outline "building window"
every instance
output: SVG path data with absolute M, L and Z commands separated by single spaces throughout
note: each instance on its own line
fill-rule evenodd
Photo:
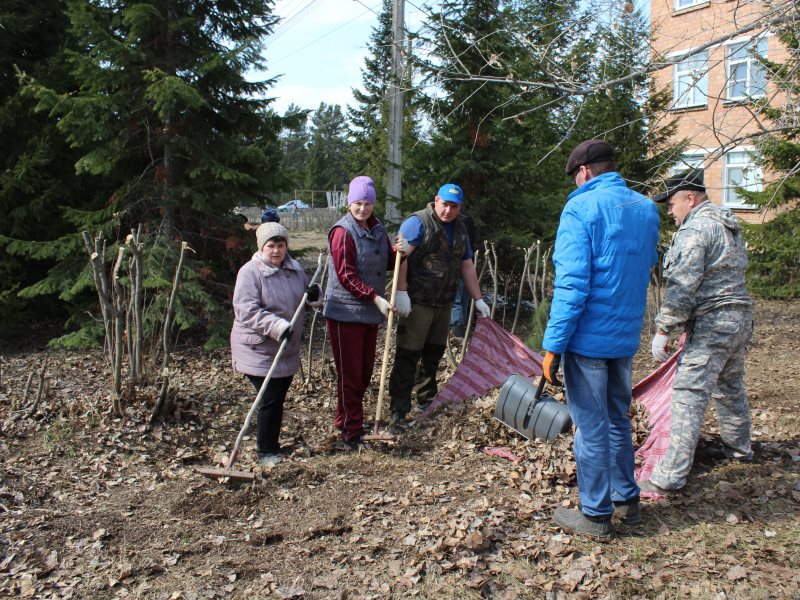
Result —
M 762 191 L 763 172 L 761 167 L 757 165 L 751 152 L 744 149 L 736 149 L 728 152 L 725 156 L 723 190 L 723 204 L 728 207 L 741 208 L 753 208 L 753 205 L 746 204 L 746 199 L 739 196 L 736 188 L 742 188 L 748 191 Z
M 727 100 L 737 100 L 766 95 L 766 73 L 764 67 L 755 56 L 767 58 L 767 39 L 763 37 L 758 39 L 732 44 L 726 48 Z
M 687 8 L 708 2 L 710 0 L 675 0 L 675 10 L 679 10 Z
M 703 150 L 698 150 L 696 151 L 689 151 L 682 153 L 675 163 L 670 169 L 670 175 L 676 175 L 676 174 L 688 171 L 697 170 L 703 171 L 706 152 Z
M 688 58 L 680 63 L 676 63 L 674 68 L 673 91 L 673 108 L 682 108 L 696 106 L 703 106 L 707 104 L 708 82 L 707 74 L 708 66 L 708 52 L 702 52 Z

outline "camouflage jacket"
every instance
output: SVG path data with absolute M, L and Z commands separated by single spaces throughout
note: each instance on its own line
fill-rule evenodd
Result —
M 750 306 L 752 302 L 745 288 L 745 273 L 747 266 L 747 257 L 740 225 L 732 212 L 706 201 L 691 210 L 674 236 L 671 247 L 664 258 L 664 274 L 666 281 L 666 296 L 655 322 L 658 329 L 666 333 L 682 331 L 690 320 L 720 307 L 736 305 Z

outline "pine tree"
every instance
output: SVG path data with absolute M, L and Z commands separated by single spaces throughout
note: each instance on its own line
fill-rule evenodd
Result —
M 378 22 L 370 37 L 369 48 L 370 52 L 362 69 L 362 89 L 352 89 L 356 105 L 348 108 L 348 112 L 353 140 L 349 171 L 352 176 L 366 174 L 374 180 L 378 196 L 383 197 L 386 186 L 388 133 L 388 93 L 392 69 L 391 59 L 392 53 L 392 0 L 383 0 L 383 6 L 378 18 Z
M 795 21 L 782 27 L 778 30 L 778 37 L 788 50 L 788 59 L 782 65 L 763 59 L 770 82 L 783 92 L 773 104 L 764 106 L 762 111 L 775 130 L 760 142 L 760 152 L 764 165 L 778 172 L 776 176 L 760 193 L 740 191 L 753 204 L 776 211 L 771 220 L 745 227 L 750 265 L 748 273 L 750 288 L 763 298 L 800 298 L 800 126 L 798 122 L 798 108 L 800 101 L 800 29 Z
M 349 176 L 368 175 L 374 180 L 377 194 L 376 214 L 383 215 L 385 211 L 390 105 L 392 89 L 392 65 L 393 33 L 392 28 L 393 4 L 392 0 L 383 0 L 383 7 L 369 41 L 369 53 L 362 71 L 362 89 L 352 89 L 356 105 L 348 107 L 352 142 L 350 153 Z M 413 186 L 419 166 L 417 158 L 425 144 L 420 138 L 418 119 L 420 107 L 420 97 L 410 83 L 414 79 L 415 65 L 411 53 L 405 56 L 403 80 L 401 84 L 404 95 L 404 112 L 402 142 L 402 181 L 404 187 Z
M 307 123 L 309 111 L 300 109 L 298 105 L 290 104 L 284 116 L 284 127 L 280 137 L 283 162 L 286 175 L 290 188 L 296 189 L 303 187 L 310 139 Z
M 72 148 L 80 152 L 75 167 L 81 181 L 103 182 L 95 188 L 84 186 L 91 195 L 70 203 L 84 210 L 66 210 L 63 217 L 74 229 L 63 239 L 32 243 L 22 239 L 8 244 L 9 251 L 28 258 L 41 257 L 55 262 L 47 278 L 22 291 L 28 295 L 58 293 L 64 298 L 73 298 L 90 285 L 86 275 L 79 230 L 101 231 L 110 239 L 123 239 L 131 228 L 141 222 L 151 243 L 177 246 L 177 240 L 189 241 L 201 261 L 222 257 L 229 210 L 254 198 L 281 177 L 271 166 L 279 162 L 277 136 L 282 120 L 269 110 L 270 100 L 264 99 L 272 81 L 247 81 L 246 72 L 264 67 L 261 42 L 276 23 L 269 0 L 196 0 L 102 1 L 68 0 L 65 5 L 77 49 L 66 49 L 64 55 L 75 89 L 56 86 L 32 73 L 26 73 L 24 92 L 37 100 L 37 111 L 50 117 Z M 218 272 L 216 278 L 230 278 L 233 274 Z M 187 270 L 187 286 L 193 281 Z
M 590 74 L 583 83 L 589 87 L 594 86 L 598 91 L 585 97 L 574 112 L 573 146 L 583 140 L 595 137 L 605 139 L 617 150 L 617 168 L 633 187 L 643 191 L 650 189 L 649 182 L 657 178 L 680 154 L 682 142 L 672 143 L 676 121 L 652 118 L 653 114 L 665 114 L 670 98 L 667 90 L 648 89 L 648 80 L 645 69 L 649 61 L 649 27 L 643 14 L 624 4 L 598 22 L 586 20 L 586 47 L 590 52 L 584 72 Z M 606 86 L 603 82 L 616 82 Z
M 321 103 L 319 107 L 312 115 L 310 141 L 308 148 L 308 158 L 305 179 L 305 185 L 307 189 L 322 190 L 342 189 L 348 181 L 348 171 L 347 167 L 350 147 L 348 136 L 347 122 L 340 105 L 328 105 Z
M 73 85 L 63 58 L 62 48 L 73 46 L 64 12 L 64 1 L 44 0 L 34 3 L 17 0 L 7 0 L 0 9 L 0 138 L 6 142 L 0 146 L 0 233 L 0 249 L 6 247 L 2 240 L 13 238 L 36 240 L 59 238 L 67 233 L 69 224 L 60 218 L 59 206 L 87 207 L 86 197 L 93 194 L 92 184 L 81 187 L 74 177 L 74 164 L 80 155 L 68 146 L 52 120 L 45 115 L 32 113 L 33 100 L 20 94 L 18 72 L 30 73 L 50 85 L 69 89 Z M 26 308 L 34 314 L 41 314 L 42 303 L 34 303 L 19 297 L 18 291 L 31 285 L 46 275 L 49 262 L 41 257 L 28 261 L 7 251 L 0 251 L 0 327 L 6 328 L 28 320 L 20 317 Z
M 551 235 L 558 217 L 556 201 L 564 201 L 554 172 L 561 157 L 553 151 L 562 135 L 552 102 L 558 94 L 546 89 L 529 90 L 504 80 L 532 80 L 546 75 L 538 57 L 531 54 L 531 48 L 546 48 L 546 36 L 553 35 L 551 52 L 570 38 L 559 31 L 560 14 L 568 10 L 560 4 L 516 1 L 504 3 L 486 0 L 472 0 L 461 2 L 443 2 L 440 14 L 433 15 L 428 23 L 432 36 L 433 59 L 422 64 L 429 83 L 443 90 L 444 94 L 431 100 L 433 131 L 427 164 L 435 166 L 423 179 L 428 181 L 428 189 L 421 199 L 427 201 L 440 183 L 450 179 L 464 187 L 466 209 L 480 225 L 485 235 L 499 241 L 506 240 L 515 245 L 528 244 L 533 238 Z M 557 57 L 549 55 L 543 58 L 552 61 Z M 465 77 L 465 69 L 475 77 Z

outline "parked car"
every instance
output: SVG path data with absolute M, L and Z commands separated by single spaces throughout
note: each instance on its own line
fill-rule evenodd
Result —
M 308 204 L 303 201 L 299 199 L 295 199 L 277 207 L 278 212 L 292 212 L 296 209 L 300 210 L 309 208 Z

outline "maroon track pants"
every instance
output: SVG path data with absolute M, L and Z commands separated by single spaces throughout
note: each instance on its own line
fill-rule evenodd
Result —
M 374 367 L 378 325 L 344 322 L 326 319 L 328 331 L 337 372 L 337 402 L 334 425 L 342 431 L 342 438 L 346 441 L 361 437 L 364 423 L 363 397 L 369 385 Z

